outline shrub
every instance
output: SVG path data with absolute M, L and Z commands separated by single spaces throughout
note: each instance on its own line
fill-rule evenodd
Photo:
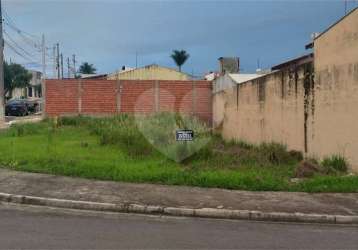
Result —
M 348 164 L 346 160 L 343 156 L 337 155 L 332 155 L 332 156 L 324 158 L 321 163 L 322 166 L 326 168 L 328 172 L 347 172 L 348 168 Z
M 261 164 L 266 164 L 268 163 L 281 165 L 279 164 L 284 164 L 292 162 L 294 160 L 293 158 L 287 150 L 287 147 L 284 145 L 276 143 L 262 143 L 257 147 L 255 151 L 257 159 L 259 160 Z

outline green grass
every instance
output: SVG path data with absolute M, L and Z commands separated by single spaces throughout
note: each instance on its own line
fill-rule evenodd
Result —
M 195 127 L 199 138 L 209 140 L 207 144 L 200 145 L 200 149 L 190 145 L 187 149 L 197 152 L 179 163 L 176 157 L 181 154 L 180 147 L 172 145 L 172 137 L 163 129 L 165 121 L 171 119 L 170 115 L 164 114 L 144 124 L 146 128 L 156 131 L 155 123 L 159 121 L 160 131 L 149 138 L 160 142 L 160 148 L 153 148 L 142 133 L 141 127 L 136 126 L 133 117 L 123 115 L 111 118 L 91 118 L 81 117 L 60 119 L 57 123 L 49 120 L 35 124 L 26 124 L 13 126 L 0 134 L 0 166 L 17 170 L 116 181 L 169 184 L 219 188 L 261 191 L 295 191 L 318 192 L 358 192 L 358 176 L 345 177 L 339 174 L 320 176 L 316 176 L 298 183 L 291 182 L 295 167 L 300 158 L 296 153 L 288 152 L 284 146 L 271 143 L 256 146 L 241 142 L 231 142 L 225 143 L 220 137 L 212 135 L 196 121 L 190 121 L 190 127 Z M 175 116 L 175 126 L 181 127 L 188 124 L 187 118 L 179 119 Z M 175 157 L 169 160 L 164 154 L 168 154 Z

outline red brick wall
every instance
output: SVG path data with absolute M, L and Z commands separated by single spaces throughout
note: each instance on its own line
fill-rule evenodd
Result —
M 46 105 L 45 103 L 46 113 L 50 116 L 57 115 L 70 114 L 74 114 L 78 113 L 78 98 L 79 94 L 78 89 L 78 81 L 76 80 L 57 81 L 53 80 L 49 81 L 49 79 L 46 83 Z
M 81 86 L 81 103 L 82 101 L 81 108 L 81 113 L 86 114 L 96 114 L 100 113 L 107 114 L 111 114 L 116 113 L 117 109 L 116 102 L 116 90 L 117 92 L 116 86 L 113 82 L 105 80 L 85 80 L 87 81 L 82 81 Z
M 205 81 L 182 81 L 126 80 L 117 81 L 115 80 L 46 80 L 46 115 L 51 116 L 80 114 L 97 115 L 107 115 L 121 112 L 126 113 L 149 113 L 163 111 L 169 111 L 186 113 L 195 115 L 206 122 L 211 123 L 212 115 L 212 103 L 211 82 Z
M 153 90 L 155 81 L 139 81 L 127 80 L 123 80 L 119 82 L 121 87 L 120 104 L 120 112 L 131 113 L 139 112 L 142 113 L 150 113 L 155 111 L 154 104 L 155 99 L 154 98 L 154 94 Z

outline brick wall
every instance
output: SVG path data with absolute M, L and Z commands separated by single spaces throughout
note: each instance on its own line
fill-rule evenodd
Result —
M 46 83 L 45 105 L 46 115 L 50 116 L 73 115 L 79 114 L 90 115 L 112 115 L 118 113 L 149 113 L 165 111 L 179 112 L 194 115 L 206 122 L 211 123 L 212 115 L 212 105 L 211 82 L 205 81 L 185 81 L 143 80 L 89 80 L 80 79 L 76 80 L 47 80 Z

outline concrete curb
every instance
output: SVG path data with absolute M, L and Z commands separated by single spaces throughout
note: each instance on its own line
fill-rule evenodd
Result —
M 209 218 L 243 220 L 264 221 L 287 222 L 322 223 L 335 224 L 358 224 L 358 216 L 335 215 L 321 214 L 290 213 L 276 212 L 267 212 L 243 210 L 236 210 L 209 208 L 202 208 L 198 209 L 174 207 L 166 207 L 158 206 L 123 203 L 118 204 L 108 203 L 103 203 L 84 201 L 78 201 L 61 199 L 49 198 L 30 196 L 16 195 L 4 193 L 0 193 L 0 202 L 4 202 L 21 204 L 45 206 L 61 208 L 98 211 L 128 213 L 151 214 L 175 216 L 198 217 Z

